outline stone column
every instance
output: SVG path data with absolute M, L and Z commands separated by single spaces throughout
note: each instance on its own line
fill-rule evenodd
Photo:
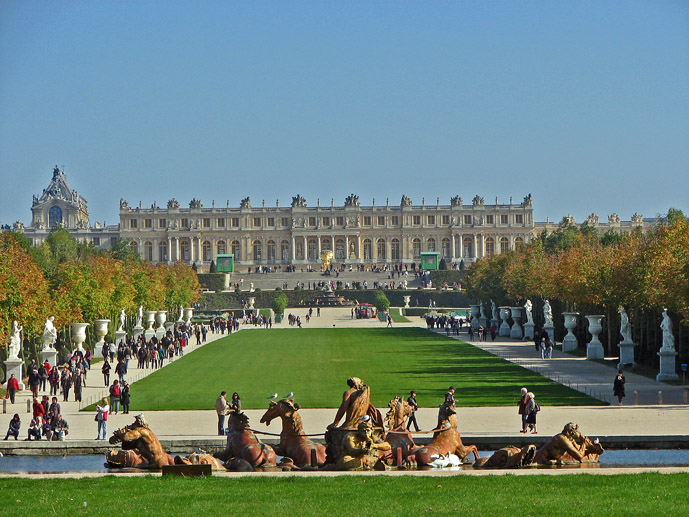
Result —
M 189 240 L 189 261 L 192 265 L 193 264 L 195 260 L 194 245 L 194 237 L 190 237 Z
M 320 257 L 320 253 L 322 252 L 321 243 L 321 237 L 322 236 L 318 235 L 317 240 L 317 255 L 316 259 L 318 260 Z
M 458 235 L 459 247 L 459 254 L 460 260 L 464 258 L 464 249 L 463 238 L 462 234 L 460 234 Z
M 293 264 L 296 259 L 296 254 L 295 256 L 296 250 L 295 242 L 295 238 L 292 234 L 291 241 L 291 257 Z
M 587 359 L 604 359 L 604 350 L 601 342 L 599 341 L 598 336 L 602 330 L 601 320 L 604 318 L 604 315 L 587 315 L 585 316 L 589 323 L 589 332 L 591 333 L 592 337 L 591 341 L 587 344 Z
M 473 241 L 473 247 L 472 254 L 472 258 L 476 259 L 478 257 L 477 252 L 477 238 L 476 234 L 474 234 L 472 235 Z
M 481 253 L 480 257 L 484 257 L 486 256 L 485 249 L 485 235 L 483 234 L 481 234 Z
M 178 236 L 176 237 L 175 238 L 175 256 L 174 261 L 176 261 L 180 260 L 180 241 Z
M 172 262 L 172 238 L 168 238 L 167 243 L 168 254 L 167 255 L 167 261 L 166 261 L 168 264 Z
M 451 240 L 451 249 L 452 261 L 453 259 L 453 262 L 456 257 L 455 250 L 456 252 L 455 243 L 455 239 L 457 237 L 453 234 L 452 233 Z

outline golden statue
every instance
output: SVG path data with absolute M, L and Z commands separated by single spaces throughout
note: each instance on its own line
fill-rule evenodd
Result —
M 337 463 L 336 470 L 352 470 L 385 469 L 384 459 L 391 448 L 390 444 L 374 435 L 373 425 L 370 418 L 365 417 L 359 424 L 356 431 L 350 431 L 345 436 L 342 445 L 344 454 Z
M 325 250 L 320 253 L 320 258 L 323 262 L 323 266 L 325 272 L 329 269 L 331 263 L 334 256 L 332 250 Z

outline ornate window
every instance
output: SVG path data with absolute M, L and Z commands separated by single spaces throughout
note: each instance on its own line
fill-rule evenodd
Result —
M 314 238 L 309 238 L 307 244 L 308 256 L 308 260 L 312 261 L 316 261 L 318 259 L 317 240 Z
M 153 246 L 151 242 L 147 240 L 144 244 L 144 260 L 151 261 L 153 260 Z
M 399 260 L 400 258 L 400 245 L 399 240 L 395 238 L 396 239 L 392 239 L 391 244 L 391 259 L 394 260 Z
M 241 260 L 240 245 L 239 241 L 235 240 L 231 242 L 231 252 L 234 256 L 235 261 L 237 261 Z
M 364 259 L 367 260 L 371 260 L 372 258 L 372 241 L 369 239 L 365 239 L 363 243 Z
M 267 259 L 270 263 L 274 263 L 276 258 L 276 245 L 274 241 L 270 239 L 267 243 Z
M 218 241 L 216 246 L 217 252 L 217 254 L 226 254 L 226 244 L 224 240 L 220 240 L 222 241 Z
M 442 256 L 445 258 L 451 258 L 451 242 L 449 238 L 443 238 L 441 242 L 441 246 Z
M 163 241 L 158 244 L 159 250 L 159 262 L 167 262 L 168 260 L 168 245 L 167 241 Z
M 254 242 L 253 240 L 253 260 L 256 261 L 261 261 L 262 259 L 262 246 L 260 241 L 259 240 L 255 240 Z
M 379 260 L 385 260 L 386 258 L 386 241 L 383 239 L 379 239 L 377 242 L 377 256 Z
M 489 237 L 485 239 L 485 256 L 493 256 L 495 253 L 495 242 L 493 238 L 494 237 Z
M 435 239 L 431 238 L 430 237 L 427 241 L 427 250 L 430 252 L 435 252 L 436 250 L 436 244 Z
M 509 251 L 509 239 L 506 237 L 502 237 L 500 240 L 500 253 L 505 253 Z
M 202 260 L 205 262 L 210 262 L 212 258 L 211 256 L 212 254 L 212 247 L 210 242 L 205 240 L 202 244 Z
M 287 240 L 283 240 L 281 243 L 281 257 L 283 262 L 285 262 L 289 261 L 289 244 Z
M 419 238 L 414 238 L 412 241 L 412 252 L 413 258 L 417 259 L 420 258 L 421 248 L 421 242 Z
M 332 244 L 330 239 L 328 238 L 324 238 L 326 239 L 322 239 L 321 245 L 322 251 L 331 250 L 332 250 Z
M 463 238 L 463 243 L 464 257 L 471 258 L 469 257 L 474 257 L 473 242 L 472 238 L 468 237 Z
M 524 244 L 524 241 L 522 237 L 517 237 L 515 240 L 515 248 L 518 249 L 518 247 Z
M 180 255 L 179 259 L 183 261 L 188 263 L 190 259 L 190 242 L 187 240 L 181 240 L 180 243 Z
M 62 209 L 58 206 L 54 206 L 49 209 L 49 227 L 54 228 L 57 224 L 62 223 Z
M 337 239 L 336 241 L 335 258 L 338 260 L 344 260 L 345 258 L 345 244 L 343 239 Z

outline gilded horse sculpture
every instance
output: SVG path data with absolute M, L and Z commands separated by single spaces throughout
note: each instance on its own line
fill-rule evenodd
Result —
M 326 446 L 314 442 L 304 434 L 302 420 L 298 412 L 300 408 L 299 404 L 295 404 L 292 400 L 283 399 L 277 402 L 271 400 L 268 409 L 261 418 L 260 422 L 269 425 L 274 418 L 280 417 L 282 421 L 282 430 L 280 434 L 280 442 L 278 452 L 282 455 L 291 458 L 296 466 L 302 467 L 311 465 L 313 451 L 315 451 L 316 461 L 319 466 L 325 464 L 326 458 Z
M 362 380 L 356 377 L 350 377 L 347 381 L 349 388 L 343 394 L 343 399 L 334 419 L 333 423 L 327 427 L 332 428 L 337 427 L 340 421 L 345 416 L 345 420 L 340 429 L 355 429 L 363 416 L 368 415 L 371 419 L 372 426 L 382 428 L 383 422 L 381 414 L 375 407 L 370 404 L 370 387 L 365 384 Z
M 215 457 L 226 463 L 232 458 L 238 458 L 245 461 L 253 467 L 272 466 L 276 465 L 277 459 L 275 452 L 271 446 L 263 443 L 257 438 L 254 432 L 250 429 L 248 416 L 236 408 L 232 408 L 229 412 L 227 443 L 224 451 L 214 454 Z
M 389 410 L 385 417 L 385 423 L 388 428 L 385 439 L 390 445 L 392 449 L 402 448 L 402 459 L 404 460 L 416 447 L 411 434 L 405 427 L 407 420 L 412 413 L 412 408 L 403 397 L 396 397 L 389 402 Z

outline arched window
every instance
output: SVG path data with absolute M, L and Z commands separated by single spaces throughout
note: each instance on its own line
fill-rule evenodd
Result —
M 500 240 L 500 253 L 507 253 L 509 250 L 509 239 L 506 237 L 502 237 Z
M 472 238 L 466 236 L 463 240 L 464 257 L 469 258 L 474 257 L 473 242 Z
M 485 256 L 493 256 L 495 253 L 495 242 L 493 238 L 489 237 L 485 239 Z
M 318 259 L 317 240 L 314 238 L 309 238 L 307 244 L 308 260 L 314 262 Z
M 343 239 L 337 239 L 335 243 L 336 248 L 335 251 L 335 259 L 340 260 L 344 260 L 345 258 L 345 244 Z
M 427 250 L 430 252 L 435 252 L 436 250 L 436 244 L 435 239 L 431 238 L 428 238 L 427 241 Z
M 377 242 L 377 256 L 379 260 L 385 260 L 386 258 L 386 241 L 383 239 L 379 239 Z
M 283 262 L 288 262 L 289 260 L 289 244 L 287 240 L 283 240 L 281 243 L 281 258 Z
M 449 238 L 443 238 L 441 242 L 442 257 L 446 258 L 451 258 L 451 242 Z
M 151 242 L 147 240 L 144 244 L 144 260 L 151 261 L 153 260 L 153 246 Z
M 365 239 L 363 243 L 364 257 L 365 260 L 371 260 L 372 258 L 372 241 L 369 239 Z
M 188 263 L 190 259 L 190 244 L 189 240 L 180 240 L 180 255 L 179 259 L 183 261 Z
M 522 237 L 517 237 L 515 240 L 515 249 L 517 249 L 522 245 L 524 244 L 524 241 Z
M 158 244 L 159 250 L 159 262 L 167 262 L 168 260 L 168 245 L 167 241 L 163 241 Z
M 399 260 L 400 258 L 400 245 L 399 240 L 395 238 L 396 239 L 392 239 L 391 244 L 391 260 Z
M 60 223 L 62 223 L 62 209 L 58 206 L 54 206 L 49 209 L 49 226 L 52 228 L 56 226 Z
M 226 254 L 226 245 L 225 241 L 221 240 L 222 241 L 218 241 L 217 246 L 216 244 L 217 254 Z
M 231 252 L 234 256 L 234 260 L 237 261 L 241 260 L 240 245 L 239 241 L 235 240 L 231 242 Z
M 269 240 L 267 243 L 267 259 L 270 263 L 274 263 L 275 262 L 276 248 L 275 242 L 273 240 Z
M 331 250 L 332 250 L 332 244 L 330 239 L 328 238 L 323 238 L 321 244 L 322 251 Z
M 253 240 L 253 260 L 256 261 L 261 261 L 262 259 L 262 246 L 260 241 L 259 240 L 255 240 L 254 242 Z
M 204 241 L 202 244 L 202 260 L 205 262 L 209 262 L 211 261 L 212 249 L 211 243 L 208 241 Z
M 415 237 L 412 241 L 412 252 L 413 258 L 417 259 L 420 257 L 421 249 L 421 243 L 420 239 L 416 238 Z

